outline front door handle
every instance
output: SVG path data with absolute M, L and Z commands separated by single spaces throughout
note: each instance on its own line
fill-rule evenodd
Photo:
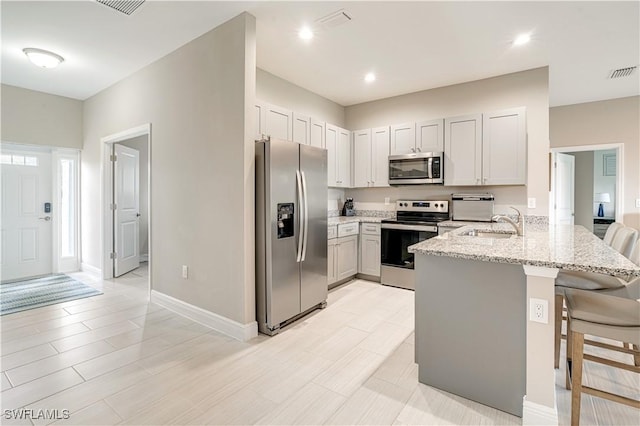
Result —
M 51 220 L 51 216 L 47 216 L 38 218 L 40 220 L 50 221 Z

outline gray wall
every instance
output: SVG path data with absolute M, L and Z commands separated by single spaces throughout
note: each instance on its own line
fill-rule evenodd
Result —
M 255 17 L 243 13 L 84 102 L 84 149 L 82 155 L 82 226 L 83 262 L 96 267 L 101 263 L 100 231 L 101 138 L 151 122 L 152 214 L 152 232 L 151 263 L 154 290 L 244 324 L 255 321 L 254 252 L 254 183 L 253 114 L 255 95 Z M 181 276 L 181 265 L 189 265 L 190 279 L 184 280 Z
M 1 89 L 1 138 L 3 142 L 11 142 L 81 149 L 83 144 L 82 132 L 83 112 L 83 102 L 78 100 L 2 84 Z
M 640 230 L 640 208 L 635 207 L 635 199 L 640 197 L 640 135 L 640 96 L 635 96 L 610 100 L 550 108 L 549 114 L 550 122 L 550 140 L 552 148 L 620 143 L 624 146 L 624 170 L 622 180 L 624 182 L 622 219 L 624 223 Z
M 574 209 L 575 213 L 574 222 L 577 225 L 581 225 L 593 232 L 593 208 L 594 204 L 593 200 L 594 194 L 594 151 L 587 151 L 582 152 L 566 153 L 574 156 L 575 160 L 575 179 L 574 202 Z
M 147 139 L 147 134 L 117 143 L 139 151 L 139 227 L 140 255 L 148 255 L 149 251 L 148 240 L 148 227 L 149 221 L 148 198 L 148 164 L 149 160 Z
M 545 67 L 462 84 L 423 91 L 346 107 L 346 128 L 353 130 L 462 115 L 485 112 L 521 106 L 527 107 L 528 163 L 527 186 L 463 187 L 442 187 L 359 189 L 346 191 L 346 196 L 351 196 L 358 201 L 383 202 L 385 196 L 389 196 L 392 201 L 404 198 L 445 197 L 453 192 L 491 192 L 496 195 L 496 205 L 514 205 L 531 214 L 548 216 L 548 155 L 549 151 L 548 92 L 548 68 Z M 527 197 L 535 197 L 537 201 L 537 209 L 527 209 Z

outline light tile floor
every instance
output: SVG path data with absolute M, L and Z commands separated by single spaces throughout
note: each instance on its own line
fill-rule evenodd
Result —
M 522 419 L 418 383 L 414 352 L 413 321 L 413 292 L 359 280 L 330 291 L 327 308 L 309 315 L 273 337 L 261 336 L 246 343 L 241 343 L 148 302 L 147 265 L 120 278 L 105 282 L 82 272 L 73 276 L 104 291 L 104 295 L 68 302 L 2 317 L 1 380 L 2 424 L 48 424 L 54 421 L 43 418 L 31 420 L 8 419 L 3 410 L 16 408 L 57 410 L 60 418 L 69 409 L 70 418 L 59 420 L 56 424 L 500 424 L 520 424 Z M 582 424 L 638 424 L 638 411 L 587 396 L 583 398 Z M 640 387 L 636 377 L 588 366 L 585 373 L 592 381 L 605 382 L 633 395 Z M 561 424 L 568 424 L 570 393 L 564 389 L 564 370 L 557 371 L 557 399 Z

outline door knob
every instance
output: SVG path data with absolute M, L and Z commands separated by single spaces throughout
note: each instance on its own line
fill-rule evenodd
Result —
M 142 214 L 138 213 L 137 212 L 136 217 L 140 217 L 141 215 Z
M 47 216 L 38 218 L 40 220 L 50 221 L 51 219 L 51 217 L 50 216 Z

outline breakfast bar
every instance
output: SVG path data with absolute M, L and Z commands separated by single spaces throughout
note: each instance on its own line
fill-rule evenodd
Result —
M 524 236 L 517 236 L 510 224 L 489 223 L 466 226 L 411 246 L 408 250 L 416 255 L 415 312 L 416 357 L 420 382 L 522 417 L 524 424 L 558 424 L 555 402 L 554 341 L 554 284 L 559 269 L 594 272 L 618 276 L 626 280 L 640 275 L 640 268 L 581 226 L 536 224 L 524 225 Z

